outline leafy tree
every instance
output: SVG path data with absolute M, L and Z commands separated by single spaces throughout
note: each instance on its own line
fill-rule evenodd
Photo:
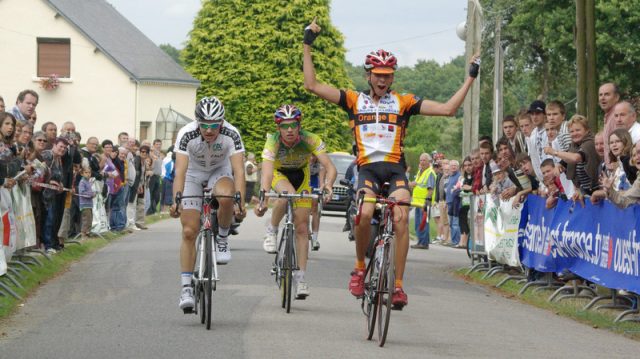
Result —
M 161 49 L 166 53 L 177 63 L 181 66 L 185 65 L 181 62 L 180 56 L 181 50 L 180 50 L 176 48 L 170 44 L 160 44 L 159 47 Z
M 285 103 L 292 103 L 300 107 L 303 112 L 303 126 L 310 131 L 321 135 L 331 150 L 350 148 L 350 133 L 345 113 L 338 107 L 325 101 L 306 91 L 303 86 L 302 59 L 302 47 L 303 29 L 316 16 L 323 31 L 314 44 L 314 56 L 318 80 L 340 88 L 350 88 L 352 84 L 345 70 L 345 52 L 342 36 L 329 21 L 329 0 L 295 0 L 287 1 L 265 0 L 246 1 L 234 0 L 203 1 L 202 7 L 194 21 L 194 26 L 182 55 L 187 70 L 202 83 L 198 96 L 216 95 L 224 102 L 228 120 L 241 131 L 245 145 L 251 151 L 260 153 L 264 144 L 265 134 L 276 130 L 272 120 L 275 109 Z
M 576 52 L 574 38 L 576 27 L 575 1 L 569 0 L 523 0 L 516 2 L 508 0 L 481 0 L 485 13 L 485 28 L 483 36 L 482 52 L 483 58 L 481 90 L 481 133 L 490 134 L 493 78 L 493 55 L 495 22 L 498 14 L 502 15 L 502 44 L 505 51 L 504 79 L 505 114 L 514 113 L 538 97 L 546 101 L 558 99 L 566 103 L 568 112 L 574 112 L 576 92 Z M 640 86 L 634 76 L 640 63 L 640 48 L 636 45 L 640 39 L 637 25 L 640 21 L 640 0 L 594 0 L 596 7 L 596 56 L 598 75 L 597 84 L 613 81 L 619 84 L 623 93 L 631 97 L 640 95 Z

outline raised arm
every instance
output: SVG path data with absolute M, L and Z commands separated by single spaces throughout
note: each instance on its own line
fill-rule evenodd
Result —
M 474 57 L 469 68 L 469 75 L 461 87 L 446 103 L 442 103 L 430 100 L 423 100 L 420 110 L 420 115 L 431 116 L 454 116 L 459 107 L 461 106 L 467 94 L 479 72 L 480 59 L 478 55 Z
M 315 17 L 311 24 L 305 28 L 305 32 L 303 50 L 303 63 L 304 85 L 305 89 L 326 100 L 335 104 L 338 104 L 340 97 L 340 91 L 334 87 L 317 81 L 311 51 L 311 46 L 313 42 L 318 35 L 321 29 L 316 23 Z

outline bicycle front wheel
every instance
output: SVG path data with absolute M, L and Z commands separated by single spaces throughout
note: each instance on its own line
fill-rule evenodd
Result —
M 211 326 L 212 310 L 212 301 L 213 289 L 212 285 L 213 279 L 212 251 L 212 236 L 211 231 L 206 231 L 204 241 L 205 239 L 205 260 L 204 283 L 204 304 L 206 315 L 206 329 L 209 330 Z
M 290 314 L 291 307 L 292 291 L 292 287 L 294 263 L 294 246 L 293 242 L 295 239 L 295 234 L 292 227 L 287 229 L 287 236 L 285 246 L 285 276 L 286 298 L 286 312 Z
M 377 271 L 375 263 L 375 258 L 372 258 L 369 262 L 366 271 L 364 284 L 365 290 L 362 300 L 362 305 L 363 311 L 367 319 L 367 340 L 371 340 L 374 334 L 378 308 L 377 293 Z
M 384 253 L 382 257 L 382 262 L 379 273 L 378 294 L 378 343 L 381 348 L 384 345 L 387 335 L 392 307 L 392 295 L 395 288 L 395 243 L 392 239 L 385 244 Z

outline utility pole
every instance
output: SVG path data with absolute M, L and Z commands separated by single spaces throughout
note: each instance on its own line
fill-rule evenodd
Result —
M 501 34 L 502 16 L 498 15 L 496 19 L 495 31 L 494 50 L 495 63 L 494 66 L 494 74 L 493 95 L 494 95 L 492 116 L 493 120 L 493 143 L 495 144 L 501 136 L 504 104 L 503 101 L 503 81 L 504 59 L 504 51 L 501 45 Z
M 465 99 L 463 108 L 464 112 L 463 127 L 462 152 L 463 157 L 467 155 L 471 152 L 472 146 L 478 142 L 480 104 L 480 74 L 474 82 Z M 469 62 L 473 55 L 480 54 L 482 29 L 482 8 L 478 0 L 468 0 L 467 10 L 468 10 L 466 23 L 467 27 L 465 51 L 465 56 L 467 61 L 466 72 L 468 74 Z
M 577 102 L 577 114 L 583 115 L 587 115 L 587 77 L 586 54 L 586 37 L 585 0 L 576 0 L 576 50 L 577 72 L 576 90 Z
M 595 13 L 595 0 L 586 0 L 585 12 L 586 28 L 586 96 L 587 112 L 586 112 L 590 127 L 594 133 L 597 132 L 598 124 L 598 105 L 597 82 L 596 55 Z

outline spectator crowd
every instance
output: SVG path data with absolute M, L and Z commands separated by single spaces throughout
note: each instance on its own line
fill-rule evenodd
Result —
M 64 247 L 65 240 L 77 237 L 85 238 L 97 234 L 95 228 L 100 226 L 100 221 L 106 222 L 109 232 L 129 232 L 146 229 L 145 216 L 167 210 L 172 201 L 172 186 L 175 156 L 171 147 L 166 151 L 162 151 L 162 141 L 156 138 L 153 142 L 131 138 L 127 132 L 121 132 L 115 141 L 93 137 L 82 139 L 81 132 L 72 121 L 63 122 L 59 130 L 56 123 L 49 121 L 39 124 L 36 113 L 39 97 L 34 90 L 24 90 L 17 95 L 15 106 L 8 108 L 3 97 L 0 97 L 0 130 L 2 138 L 0 142 L 0 185 L 9 191 L 16 185 L 29 189 L 36 229 L 36 242 L 38 247 L 51 254 L 55 253 Z
M 584 203 L 585 198 L 595 204 L 607 198 L 621 208 L 640 201 L 640 181 L 636 181 L 640 158 L 640 125 L 637 121 L 637 111 L 630 100 L 624 100 L 617 85 L 613 83 L 605 83 L 599 87 L 599 105 L 604 114 L 604 118 L 598 120 L 598 128 L 592 128 L 587 118 L 581 115 L 574 115 L 568 119 L 565 104 L 557 99 L 548 103 L 537 99 L 515 116 L 509 115 L 504 118 L 502 124 L 503 134 L 494 145 L 490 136 L 481 136 L 477 146 L 460 164 L 455 160 L 450 160 L 438 153 L 423 153 L 420 157 L 420 166 L 411 183 L 414 200 L 431 200 L 431 216 L 437 224 L 437 237 L 434 242 L 466 249 L 470 226 L 469 209 L 471 195 L 488 194 L 495 198 L 513 201 L 516 206 L 523 202 L 529 192 L 545 197 L 547 208 L 553 208 L 560 197 Z M 431 242 L 428 227 L 420 231 L 419 224 L 423 215 L 422 210 L 417 209 L 415 219 L 417 243 L 411 247 L 418 249 L 428 249 Z

